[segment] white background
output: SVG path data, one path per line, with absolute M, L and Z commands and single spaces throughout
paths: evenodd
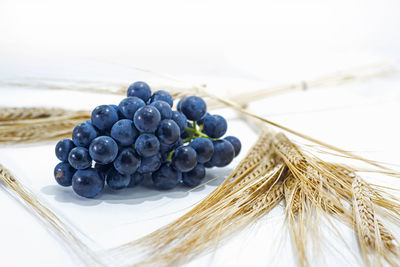
M 154 85 L 175 85 L 175 82 L 135 70 L 130 67 L 140 67 L 175 76 L 184 81 L 184 85 L 206 83 L 213 92 L 221 94 L 241 92 L 265 86 L 289 83 L 356 66 L 385 61 L 396 68 L 400 58 L 399 1 L 154 1 L 12 1 L 0 0 L 0 80 L 5 81 L 29 77 L 123 82 L 127 84 L 136 80 L 145 80 Z M 266 100 L 252 107 L 260 114 L 309 135 L 378 160 L 394 163 L 400 163 L 399 125 L 400 75 L 396 73 L 389 77 L 338 87 L 329 87 L 320 90 L 283 95 Z M 98 199 L 84 200 L 76 197 L 69 188 L 65 189 L 55 185 L 52 176 L 53 168 L 57 161 L 53 155 L 54 143 L 1 148 L 0 161 L 54 207 L 59 214 L 67 218 L 102 247 L 110 247 L 139 237 L 171 221 L 214 189 L 218 181 L 190 193 L 184 187 L 165 193 L 141 187 L 116 194 L 108 191 Z M 3 191 L 0 191 L 2 211 L 0 223 L 0 246 L 2 266 L 72 266 L 77 264 L 29 213 Z M 205 256 L 193 262 L 188 266 L 240 266 L 293 265 L 295 261 L 281 210 L 277 209 L 257 225 L 239 235 L 215 254 Z M 10 106 L 57 106 L 75 109 L 89 109 L 104 103 L 118 103 L 123 97 L 23 88 L 1 87 L 0 104 Z M 220 110 L 229 120 L 229 133 L 240 137 L 243 143 L 243 156 L 256 137 L 255 133 L 241 121 L 236 113 L 228 110 Z M 330 247 L 322 248 L 328 266 L 357 265 L 343 244 L 332 239 L 340 254 Z M 238 158 L 229 168 L 209 171 L 208 178 L 226 174 L 237 163 Z M 352 247 L 357 246 L 351 233 L 343 232 Z

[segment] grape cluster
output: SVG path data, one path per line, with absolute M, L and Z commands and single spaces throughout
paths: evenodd
M 173 188 L 181 183 L 190 187 L 198 186 L 205 176 L 205 168 L 222 167 L 228 165 L 241 150 L 241 144 L 238 138 L 231 136 L 221 139 L 227 130 L 227 122 L 222 116 L 208 114 L 206 104 L 202 98 L 195 96 L 184 97 L 177 105 L 176 110 L 172 110 L 173 104 L 173 98 L 168 92 L 161 90 L 151 93 L 150 87 L 144 82 L 135 82 L 127 89 L 127 98 L 123 99 L 118 105 L 101 105 L 92 110 L 91 119 L 76 126 L 73 130 L 71 139 L 64 139 L 58 142 L 55 149 L 56 156 L 61 162 L 55 166 L 54 175 L 57 183 L 63 186 L 71 186 L 76 194 L 85 197 L 94 197 L 100 193 L 106 184 L 113 190 L 136 186 L 146 179 L 152 179 L 155 188 L 164 190 Z

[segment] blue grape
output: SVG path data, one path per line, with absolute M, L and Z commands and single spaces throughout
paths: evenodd
M 182 179 L 182 183 L 187 186 L 191 187 L 195 187 L 201 184 L 202 181 L 205 176 L 206 172 L 205 167 L 201 164 L 197 164 L 195 168 L 192 170 L 188 172 L 183 173 Z
M 72 139 L 75 146 L 87 147 L 93 139 L 97 137 L 98 134 L 96 130 L 91 123 L 85 122 L 77 125 L 73 130 L 72 135 Z
M 135 127 L 132 120 L 124 119 L 122 119 L 115 123 L 112 128 L 110 134 L 111 136 L 119 145 L 124 146 L 128 146 L 132 145 L 139 134 L 139 133 Z
M 196 151 L 197 155 L 197 159 L 199 163 L 205 163 L 209 161 L 212 157 L 214 152 L 214 147 L 212 142 L 210 139 L 202 137 L 198 137 L 193 140 L 189 145 Z
M 147 179 L 151 178 L 152 174 L 150 173 L 144 173 L 144 174 L 137 172 L 136 172 L 130 176 L 131 179 L 129 184 L 128 187 L 134 187 L 140 184 L 146 179 Z
M 240 153 L 241 149 L 241 143 L 239 139 L 233 136 L 228 136 L 224 138 L 224 139 L 228 141 L 233 145 L 235 153 L 235 158 Z
M 107 171 L 106 176 L 106 180 L 107 184 L 111 189 L 115 190 L 119 190 L 125 188 L 129 185 L 131 178 L 131 176 L 130 175 L 126 175 L 120 174 L 115 168 L 111 168 Z
M 182 113 L 177 111 L 172 111 L 172 114 L 171 119 L 175 121 L 178 126 L 180 130 L 180 134 L 183 134 L 185 132 L 187 125 L 187 120 L 186 116 Z
M 68 161 L 68 157 L 70 152 L 75 146 L 72 140 L 68 139 L 63 139 L 58 142 L 55 148 L 55 152 L 56 156 L 59 160 L 63 162 L 67 162 Z
M 105 179 L 105 177 L 107 172 L 110 168 L 114 166 L 113 163 L 105 164 L 105 165 L 97 163 L 95 163 L 95 168 L 98 172 L 100 176 L 104 181 Z
M 171 120 L 162 120 L 157 130 L 157 135 L 159 139 L 162 143 L 168 144 L 172 144 L 176 142 L 179 139 L 180 135 L 180 130 L 178 126 L 175 121 Z
M 141 134 L 137 139 L 135 143 L 135 148 L 138 154 L 143 157 L 150 157 L 155 155 L 159 153 L 160 147 L 160 143 L 157 137 L 152 134 Z
M 151 96 L 151 91 L 150 86 L 146 83 L 141 81 L 137 81 L 129 86 L 127 90 L 127 96 L 129 97 L 133 97 L 133 96 L 137 97 L 141 99 L 145 102 L 147 102 Z
M 137 170 L 140 165 L 140 158 L 132 148 L 126 148 L 122 149 L 117 157 L 114 161 L 114 166 L 117 171 L 121 174 L 125 175 L 129 175 L 133 174 Z
M 234 147 L 232 145 L 229 141 L 221 139 L 222 140 L 217 140 L 213 142 L 214 148 L 214 152 L 213 156 L 211 160 L 213 166 L 219 167 L 223 167 L 228 165 L 233 159 L 235 155 Z
M 159 112 L 160 112 L 161 117 L 162 121 L 164 119 L 171 119 L 172 115 L 172 110 L 168 103 L 164 101 L 159 100 L 151 103 L 150 105 L 156 107 Z
M 88 198 L 92 198 L 96 196 L 103 190 L 104 186 L 104 180 L 100 176 L 96 170 L 92 168 L 82 170 L 77 170 L 72 178 L 72 187 L 75 193 L 80 196 Z
M 91 118 L 92 124 L 97 128 L 102 131 L 109 131 L 114 124 L 114 123 L 118 121 L 118 114 L 116 110 L 108 105 L 102 105 L 97 107 L 92 111 Z
M 185 99 L 182 103 L 180 108 L 182 113 L 190 120 L 192 121 L 196 121 L 202 119 L 206 113 L 207 108 L 206 104 L 202 98 L 195 96 L 191 96 L 186 98 Z
M 102 164 L 107 164 L 112 162 L 116 158 L 118 151 L 118 146 L 116 142 L 111 138 L 107 136 L 101 136 L 96 138 L 95 138 L 90 145 L 89 150 L 90 155 L 95 162 Z
M 145 106 L 146 106 L 145 102 L 141 99 L 137 97 L 127 97 L 121 101 L 118 107 L 118 108 L 123 115 L 128 119 L 133 120 L 134 115 L 137 110 Z
M 173 166 L 179 171 L 183 172 L 187 172 L 191 170 L 196 166 L 197 162 L 197 154 L 195 150 L 192 147 L 188 146 L 181 146 L 176 149 L 172 159 Z
M 151 103 L 159 100 L 167 102 L 170 106 L 171 108 L 173 105 L 173 99 L 171 95 L 167 92 L 163 90 L 159 90 L 159 91 L 154 92 L 152 96 L 151 97 L 150 101 Z
M 181 110 L 182 104 L 185 100 L 187 97 L 184 97 L 178 102 L 177 107 L 177 111 L 179 112 L 183 111 Z
M 141 161 L 141 164 L 137 171 L 138 172 L 143 174 L 144 173 L 151 173 L 156 171 L 160 168 L 161 164 L 161 157 L 160 153 L 150 157 L 143 157 Z
M 108 105 L 111 107 L 116 111 L 117 111 L 118 116 L 119 120 L 126 119 L 126 117 L 122 114 L 117 105 L 113 104 Z
M 197 122 L 199 125 L 203 125 L 204 123 L 204 121 L 207 116 L 212 116 L 207 112 L 203 118 L 197 121 Z
M 87 149 L 83 147 L 74 147 L 70 152 L 68 157 L 68 161 L 71 166 L 76 169 L 85 169 L 90 167 L 92 163 L 92 160 Z
M 154 173 L 153 172 L 152 178 L 154 186 L 158 189 L 165 190 L 174 188 L 178 184 L 182 174 L 174 168 L 173 167 L 170 163 L 164 163 L 159 169 L 159 170 Z
M 137 111 L 134 116 L 134 123 L 136 127 L 139 131 L 147 133 L 151 133 L 155 132 L 161 120 L 161 116 L 159 111 L 153 106 L 148 106 L 150 105 L 142 107 L 138 110 Z
M 204 167 L 207 168 L 213 168 L 214 166 L 212 162 L 210 161 L 212 160 L 209 161 L 205 163 L 204 162 Z
M 54 176 L 56 181 L 59 185 L 67 187 L 67 186 L 71 186 L 72 182 L 72 178 L 75 172 L 75 170 L 70 164 L 65 162 L 60 162 L 62 163 L 57 164 L 54 170 Z
M 227 129 L 227 123 L 225 119 L 222 116 L 218 115 L 213 115 L 209 116 L 206 116 L 204 120 L 204 126 L 202 131 L 212 138 L 219 138 L 223 136 L 226 133 Z

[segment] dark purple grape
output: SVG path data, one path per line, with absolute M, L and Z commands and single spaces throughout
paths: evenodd
M 129 86 L 127 90 L 127 96 L 129 97 L 133 97 L 133 96 L 137 97 L 141 99 L 145 102 L 147 102 L 151 96 L 151 91 L 150 86 L 146 83 L 141 81 L 137 81 Z
M 118 151 L 118 146 L 116 142 L 110 137 L 106 136 L 101 136 L 96 138 L 95 138 L 90 145 L 89 150 L 90 155 L 95 162 L 102 164 L 107 164 L 113 162 L 117 155 Z
M 119 118 L 116 110 L 108 105 L 103 105 L 96 107 L 92 112 L 91 117 L 91 121 L 93 125 L 94 126 L 98 129 L 102 131 L 109 131 L 113 125 L 117 122 Z
M 152 96 L 151 95 L 150 103 L 152 103 L 159 100 L 167 102 L 170 106 L 171 108 L 173 105 L 173 99 L 171 95 L 167 92 L 163 90 L 159 90 L 159 91 L 154 92 Z
M 213 156 L 211 160 L 213 166 L 219 167 L 223 167 L 228 165 L 233 159 L 235 155 L 234 148 L 230 142 L 222 139 L 220 140 L 213 141 L 214 148 L 214 152 Z
M 71 186 L 72 182 L 72 178 L 76 170 L 68 163 L 66 162 L 62 162 L 58 164 L 57 164 L 54 170 L 54 176 L 56 181 L 59 185 L 67 187 L 67 186 Z
M 162 120 L 157 130 L 157 137 L 159 138 L 160 142 L 167 144 L 172 144 L 176 142 L 179 139 L 180 135 L 180 130 L 178 126 L 175 121 L 171 120 Z
M 63 139 L 58 142 L 55 148 L 55 152 L 56 156 L 60 161 L 64 162 L 68 162 L 68 157 L 70 152 L 75 146 L 72 140 L 68 139 Z
M 159 153 L 160 147 L 160 143 L 158 139 L 155 135 L 151 134 L 141 134 L 137 139 L 135 143 L 135 148 L 138 154 L 143 157 L 150 157 L 155 155 Z
M 137 129 L 142 132 L 147 133 L 154 133 L 157 129 L 161 120 L 161 116 L 159 111 L 153 106 L 148 106 L 150 105 L 143 107 L 138 110 L 137 111 L 134 116 L 134 123 Z
M 203 163 L 207 162 L 211 159 L 214 152 L 214 147 L 212 142 L 210 139 L 202 137 L 198 137 L 193 140 L 189 145 L 196 151 L 197 155 L 197 159 L 199 163 Z
M 195 150 L 192 147 L 188 146 L 181 146 L 176 149 L 172 159 L 173 166 L 179 171 L 183 172 L 187 172 L 191 170 L 196 166 L 197 162 L 197 154 Z
M 73 176 L 72 181 L 72 187 L 75 193 L 80 196 L 88 198 L 92 198 L 96 196 L 103 190 L 104 186 L 104 180 L 101 178 L 96 170 L 92 168 L 82 170 L 77 170 Z
M 121 174 L 126 175 L 130 175 L 136 172 L 136 171 L 140 165 L 141 161 L 141 159 L 140 158 L 132 148 L 123 148 L 119 153 L 119 154 L 113 163 L 116 170 Z
M 228 136 L 224 138 L 224 139 L 228 141 L 233 145 L 235 153 L 235 157 L 240 153 L 241 149 L 241 143 L 239 139 L 233 136 Z
M 185 99 L 182 103 L 180 108 L 182 113 L 186 116 L 188 120 L 195 121 L 200 120 L 205 116 L 206 112 L 207 109 L 206 104 L 202 98 L 195 96 L 191 96 L 186 98 Z
M 71 166 L 76 169 L 85 169 L 90 167 L 92 163 L 92 160 L 87 149 L 83 147 L 74 147 L 70 152 L 68 157 L 68 161 Z
M 107 171 L 106 176 L 106 180 L 107 184 L 111 189 L 115 190 L 119 190 L 125 188 L 129 185 L 131 178 L 131 176 L 130 175 L 126 175 L 120 174 L 115 168 L 111 168 Z
M 177 111 L 172 111 L 172 115 L 171 119 L 175 121 L 178 126 L 180 130 L 180 134 L 183 134 L 185 132 L 187 125 L 187 120 L 186 116 L 182 113 Z
M 135 127 L 132 120 L 125 119 L 121 119 L 123 120 L 120 120 L 114 124 L 111 130 L 111 136 L 119 145 L 124 146 L 128 146 L 132 145 L 135 141 L 139 134 L 139 133 Z
M 154 186 L 158 189 L 162 190 L 166 190 L 174 188 L 178 184 L 182 174 L 174 168 L 171 164 L 172 163 L 164 163 L 159 169 L 159 170 L 154 173 L 153 173 L 152 177 Z
M 98 134 L 96 130 L 91 123 L 86 122 L 78 124 L 73 130 L 72 135 L 73 144 L 74 142 L 75 146 L 85 147 L 88 147 L 92 140 L 97 137 Z
M 160 167 L 162 162 L 161 161 L 161 156 L 159 153 L 155 155 L 150 157 L 143 157 L 141 161 L 141 164 L 137 171 L 140 173 L 151 173 L 157 171 Z
M 151 103 L 150 105 L 156 107 L 159 112 L 160 112 L 161 118 L 162 120 L 167 119 L 171 119 L 172 115 L 172 111 L 171 108 L 168 103 L 164 101 L 159 100 Z
M 204 126 L 202 131 L 212 138 L 219 138 L 223 136 L 226 133 L 227 129 L 227 123 L 225 119 L 222 116 L 218 115 L 213 115 L 209 116 L 206 116 L 204 120 Z
M 146 106 L 145 102 L 141 99 L 137 97 L 127 97 L 121 101 L 118 107 L 118 108 L 123 115 L 128 119 L 133 120 L 134 115 L 137 110 L 145 106 Z
M 202 181 L 205 176 L 206 173 L 205 168 L 202 164 L 197 164 L 195 168 L 192 170 L 188 172 L 183 173 L 182 179 L 182 183 L 187 186 L 191 187 L 195 187 L 201 184 Z

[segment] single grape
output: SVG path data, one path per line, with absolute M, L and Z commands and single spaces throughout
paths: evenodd
M 152 177 L 153 183 L 156 188 L 161 190 L 165 190 L 174 188 L 178 184 L 182 174 L 174 168 L 171 164 L 172 163 L 164 163 L 160 168 L 159 170 L 154 173 L 153 173 Z
M 144 173 L 144 174 L 137 172 L 135 172 L 135 173 L 131 175 L 131 179 L 129 184 L 128 187 L 134 187 L 140 184 L 146 179 L 147 179 L 151 178 L 152 174 L 150 173 Z
M 68 157 L 68 161 L 71 166 L 76 169 L 85 169 L 90 167 L 92 163 L 92 160 L 87 149 L 83 147 L 74 147 L 70 152 Z
M 72 187 L 75 193 L 80 196 L 88 198 L 92 198 L 96 196 L 103 190 L 104 186 L 104 180 L 101 178 L 96 169 L 91 168 L 83 170 L 77 170 L 72 178 Z
M 167 92 L 163 90 L 159 90 L 159 91 L 154 92 L 152 96 L 151 97 L 150 101 L 151 103 L 159 100 L 167 102 L 170 106 L 171 108 L 173 105 L 173 99 L 171 95 Z
M 140 158 L 132 148 L 126 148 L 122 149 L 117 157 L 114 161 L 114 166 L 117 171 L 121 174 L 125 175 L 129 175 L 133 174 L 137 170 L 140 165 L 141 158 L 140 160 Z
M 129 97 L 133 97 L 133 96 L 137 97 L 141 99 L 145 102 L 147 102 L 151 96 L 151 91 L 150 86 L 146 83 L 141 81 L 137 81 L 129 86 L 127 90 L 127 96 Z
M 173 166 L 179 171 L 183 172 L 187 172 L 191 170 L 196 166 L 197 162 L 197 154 L 195 150 L 192 147 L 188 146 L 181 146 L 176 149 L 172 159 Z
M 192 170 L 188 172 L 183 173 L 182 179 L 182 183 L 187 186 L 191 187 L 195 187 L 201 184 L 202 181 L 205 176 L 206 173 L 205 168 L 202 164 L 197 164 L 195 168 Z
M 206 113 L 207 108 L 206 104 L 202 98 L 195 96 L 192 96 L 188 97 L 182 102 L 181 106 L 181 110 L 182 112 L 187 118 L 188 119 L 192 121 L 196 121 L 202 119 Z
M 172 144 L 176 142 L 179 139 L 180 135 L 180 131 L 179 127 L 174 120 L 167 120 L 162 120 L 157 130 L 157 135 L 159 139 L 162 143 L 168 144 Z
M 134 116 L 134 123 L 136 127 L 139 131 L 147 133 L 151 133 L 155 132 L 161 120 L 161 116 L 159 111 L 154 106 L 150 106 L 148 105 L 138 109 Z
M 183 111 L 181 110 L 182 104 L 185 100 L 187 97 L 184 97 L 178 102 L 177 107 L 177 111 L 179 112 Z
M 134 115 L 137 110 L 145 106 L 146 106 L 145 102 L 141 99 L 137 97 L 127 97 L 121 101 L 118 107 L 118 108 L 123 115 L 128 119 L 133 120 Z
M 131 176 L 130 175 L 126 175 L 120 174 L 115 168 L 111 168 L 107 171 L 106 176 L 106 180 L 107 184 L 111 189 L 115 190 L 119 190 L 125 188 L 129 185 L 131 178 Z
M 159 153 L 155 155 L 150 157 L 143 157 L 141 161 L 141 164 L 137 171 L 138 172 L 143 174 L 144 173 L 151 173 L 156 171 L 160 168 L 161 164 L 161 156 Z
M 98 172 L 100 176 L 104 181 L 105 179 L 105 177 L 108 170 L 114 166 L 113 163 L 105 164 L 105 165 L 103 164 L 95 163 L 95 168 Z
M 172 115 L 171 119 L 175 121 L 178 126 L 180 130 L 180 134 L 183 134 L 185 132 L 187 125 L 187 120 L 186 116 L 182 113 L 177 111 L 172 111 Z
M 59 185 L 67 187 L 67 186 L 71 186 L 72 182 L 72 178 L 76 170 L 68 163 L 66 162 L 62 162 L 57 164 L 54 170 L 54 176 L 56 181 Z
M 108 105 L 102 105 L 97 107 L 92 111 L 91 118 L 92 124 L 97 128 L 102 131 L 109 131 L 114 124 L 114 123 L 118 121 L 118 115 L 116 110 Z
M 138 154 L 143 157 L 150 157 L 155 155 L 159 153 L 160 147 L 160 143 L 158 139 L 155 135 L 151 134 L 141 134 L 136 140 L 135 144 L 135 148 Z
M 91 123 L 86 122 L 78 124 L 73 130 L 72 135 L 73 144 L 74 142 L 75 146 L 85 147 L 88 147 L 91 141 L 95 138 L 96 138 L 98 134 L 96 130 Z
M 107 164 L 112 162 L 116 158 L 118 151 L 118 146 L 116 142 L 110 137 L 106 136 L 101 136 L 96 138 L 95 138 L 90 145 L 89 150 L 90 155 L 95 162 L 102 164 Z
M 198 137 L 193 140 L 189 145 L 196 151 L 197 155 L 197 159 L 199 163 L 205 163 L 209 161 L 212 157 L 214 152 L 214 147 L 212 142 L 210 139 L 203 137 Z
M 214 152 L 213 156 L 211 160 L 213 166 L 219 167 L 223 167 L 228 165 L 233 159 L 235 155 L 234 147 L 232 145 L 229 141 L 222 139 L 220 140 L 213 141 L 214 148 Z
M 235 158 L 240 153 L 241 149 L 241 143 L 239 139 L 233 136 L 228 136 L 224 138 L 224 139 L 228 141 L 233 145 L 235 153 Z
M 156 107 L 159 112 L 160 112 L 161 117 L 162 121 L 164 119 L 171 119 L 172 115 L 172 110 L 170 106 L 167 102 L 160 100 L 150 103 L 152 104 L 149 105 Z
M 55 152 L 56 156 L 60 161 L 64 162 L 68 162 L 68 157 L 70 152 L 75 146 L 72 140 L 68 139 L 63 139 L 58 142 L 55 148 Z
M 212 138 L 219 138 L 223 136 L 226 133 L 227 129 L 227 123 L 225 119 L 222 116 L 218 115 L 213 115 L 209 116 L 206 116 L 204 120 L 204 126 L 202 131 Z
M 128 146 L 132 145 L 135 141 L 136 138 L 138 137 L 139 133 L 135 127 L 132 120 L 125 119 L 121 119 L 123 120 L 120 120 L 114 124 L 111 130 L 111 136 L 119 145 L 124 146 Z

